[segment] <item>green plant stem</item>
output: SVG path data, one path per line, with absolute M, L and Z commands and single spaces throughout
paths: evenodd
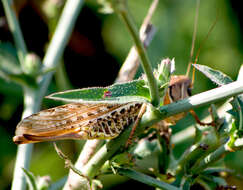
M 53 68 L 57 66 L 59 60 L 63 53 L 65 47 L 72 32 L 75 22 L 82 7 L 84 0 L 75 1 L 77 0 L 68 0 L 65 6 L 58 24 L 53 37 L 51 41 L 44 59 L 43 62 L 44 67 L 49 68 Z M 25 103 L 25 109 L 23 115 L 25 117 L 36 112 L 40 109 L 40 105 L 43 97 L 45 94 L 51 80 L 53 73 L 54 72 L 50 72 L 43 76 L 40 82 L 39 89 L 33 91 L 26 87 L 24 91 Z M 24 174 L 21 168 L 23 167 L 27 169 L 29 165 L 33 147 L 32 143 L 27 145 L 19 145 L 18 148 L 14 173 L 14 176 L 12 186 L 12 190 L 24 190 L 26 186 L 25 177 L 24 179 Z
M 149 112 L 151 111 L 145 113 L 136 132 L 135 136 L 143 132 L 146 126 L 150 126 L 161 120 L 165 118 L 181 112 L 189 111 L 190 109 L 194 109 L 200 106 L 212 103 L 228 97 L 237 95 L 243 93 L 243 82 L 234 82 L 224 86 L 205 92 L 198 94 L 186 99 L 161 107 L 162 114 L 157 114 L 159 113 L 155 111 Z M 128 127 L 123 133 L 116 138 L 112 140 L 101 148 L 90 160 L 82 169 L 82 173 L 88 177 L 93 178 L 98 172 L 100 168 L 104 163 L 105 161 L 110 159 L 114 154 L 117 151 L 123 146 L 127 139 L 130 133 L 130 127 Z
M 27 54 L 27 50 L 22 33 L 20 27 L 19 23 L 14 12 L 13 7 L 13 1 L 11 0 L 2 0 L 3 5 L 5 13 L 8 23 L 10 29 L 12 33 L 17 50 L 18 57 L 21 65 L 23 69 L 24 59 Z
M 6 0 L 2 0 L 3 5 L 8 23 L 10 29 L 12 33 L 17 50 L 18 58 L 23 69 L 24 59 L 27 54 L 27 50 L 21 30 L 17 19 L 13 9 L 12 10 L 13 5 L 9 3 L 13 1 Z M 20 190 L 25 189 L 26 185 L 26 182 L 24 174 L 22 170 L 22 168 L 27 168 L 28 170 L 33 147 L 32 143 L 27 145 L 22 145 L 18 146 L 15 166 L 12 184 L 12 189 L 15 190 L 22 189 Z M 22 118 L 26 117 L 31 114 L 38 111 L 39 109 L 39 105 L 37 105 L 35 100 L 36 100 L 35 92 L 31 88 L 25 87 L 24 90 L 24 111 L 22 115 Z
M 22 168 L 28 169 L 29 168 L 31 156 L 33 148 L 33 144 L 24 144 L 18 146 L 17 151 L 16 161 L 15 165 L 13 178 L 11 190 L 24 190 L 26 187 L 26 182 L 24 174 L 22 170 Z M 24 90 L 24 111 L 22 115 L 22 118 L 24 118 L 38 111 L 39 110 L 39 106 L 40 105 L 36 104 L 36 96 L 34 91 L 33 90 L 26 87 Z
M 198 173 L 204 169 L 210 164 L 211 164 L 216 161 L 220 159 L 221 157 L 222 159 L 222 156 L 228 152 L 230 151 L 227 148 L 226 144 L 225 144 L 223 145 L 222 145 L 212 153 L 206 156 L 202 161 L 197 164 L 191 169 L 191 173 L 194 174 Z
M 62 91 L 72 89 L 72 86 L 68 78 L 68 77 L 67 73 L 65 69 L 64 62 L 62 61 L 60 61 L 59 65 L 56 70 L 55 77 L 54 75 L 56 82 L 56 84 L 58 88 L 58 91 Z
M 48 71 L 48 68 L 55 68 L 57 65 L 60 59 L 63 54 L 65 48 L 72 33 L 75 23 L 83 5 L 84 1 L 85 0 L 68 0 L 66 3 L 62 13 L 55 31 L 51 41 L 44 58 L 43 61 L 43 65 Z M 49 84 L 52 77 L 53 72 L 50 72 L 43 77 L 41 81 L 41 88 L 40 92 L 41 92 L 40 96 L 43 97 L 47 89 Z
M 146 75 L 148 81 L 148 85 L 150 90 L 151 102 L 153 106 L 158 107 L 160 98 L 159 97 L 159 93 L 157 83 L 155 79 L 152 71 L 151 64 L 147 55 L 144 47 L 143 44 L 140 39 L 138 30 L 134 22 L 132 17 L 129 12 L 127 5 L 127 1 L 126 0 L 122 0 L 122 1 L 114 3 L 117 8 L 115 8 L 122 19 L 126 25 L 132 37 L 135 44 L 136 49 L 139 55 L 141 60 L 141 64 Z
M 192 168 L 191 171 L 192 174 L 198 173 L 206 168 L 211 164 L 216 161 L 222 158 L 223 158 L 223 156 L 233 151 L 238 150 L 243 148 L 243 138 L 242 138 L 235 140 L 235 141 L 232 147 L 229 148 L 228 143 L 228 142 L 222 145 L 217 149 L 215 151 L 208 155 L 201 161 Z
M 162 113 L 163 117 L 167 117 L 181 112 L 188 111 L 197 107 L 216 102 L 220 100 L 234 96 L 243 93 L 243 83 L 240 81 L 236 81 L 224 86 L 220 87 L 201 93 L 174 103 L 167 105 L 164 106 L 160 108 L 160 112 Z
M 104 142 L 103 140 L 99 140 L 95 139 L 96 140 L 87 140 L 76 162 L 74 167 L 81 171 L 81 170 L 89 160 L 92 156 L 97 150 Z M 64 186 L 63 190 L 70 190 L 70 186 L 72 187 L 71 190 L 80 189 L 82 185 L 80 178 L 81 178 L 80 175 L 78 175 L 71 170 L 69 170 L 69 173 L 68 178 Z M 85 177 L 84 180 L 87 180 Z
M 120 135 L 115 139 L 110 141 L 101 148 L 90 160 L 82 169 L 82 173 L 90 178 L 92 178 L 94 177 L 105 162 L 106 161 L 113 156 L 115 152 L 121 148 L 126 142 L 129 136 L 131 131 L 131 127 L 126 130 Z
M 51 186 L 47 189 L 50 190 L 60 190 L 63 186 L 67 180 L 67 176 L 65 176 L 63 177 L 57 181 L 51 184 Z

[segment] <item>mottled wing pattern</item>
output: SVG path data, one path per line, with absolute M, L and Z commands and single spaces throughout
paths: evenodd
M 124 126 L 128 125 L 134 121 L 138 114 L 141 105 L 140 103 L 132 102 L 133 103 L 121 104 L 84 104 L 76 103 L 68 104 L 45 110 L 41 111 L 26 118 L 19 123 L 16 130 L 16 135 L 13 139 L 15 143 L 20 144 L 65 139 L 107 139 L 116 137 L 123 130 Z

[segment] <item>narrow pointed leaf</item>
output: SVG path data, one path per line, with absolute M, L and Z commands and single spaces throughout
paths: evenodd
M 215 70 L 207 66 L 198 64 L 193 64 L 194 67 L 201 72 L 212 81 L 218 85 L 220 86 L 231 83 L 232 82 L 234 81 L 228 76 L 221 72 L 222 71 Z
M 242 137 L 243 127 L 243 123 L 242 125 L 243 119 L 243 94 L 236 96 L 231 102 L 230 102 L 232 106 L 232 109 L 227 112 L 230 113 L 235 119 L 235 123 L 236 127 L 240 132 Z M 243 76 L 243 66 L 241 66 L 241 68 L 239 72 L 237 80 L 239 81 L 242 80 Z
M 36 180 L 34 175 L 30 172 L 27 170 L 23 168 L 22 169 L 26 177 L 28 185 L 30 190 L 37 190 Z
M 0 43 L 0 72 L 3 72 L 9 74 L 18 74 L 22 73 L 22 71 L 19 62 L 17 58 L 17 53 L 15 48 L 9 43 Z
M 149 89 L 145 87 L 145 85 L 144 80 L 136 80 L 126 83 L 121 83 L 115 84 L 111 86 L 105 87 L 101 87 L 87 88 L 67 91 L 55 93 L 48 96 L 47 98 L 51 99 L 64 101 L 66 102 L 87 103 L 124 103 L 137 101 L 140 102 L 150 102 Z
M 17 55 L 16 49 L 9 43 L 0 43 L 0 77 L 9 82 L 10 81 L 14 82 L 18 84 L 35 88 L 37 87 L 37 85 L 34 79 L 31 77 L 23 73 L 18 60 Z
M 160 181 L 154 178 L 144 174 L 136 171 L 134 170 L 122 168 L 117 168 L 118 175 L 119 174 L 125 176 L 138 181 L 154 187 L 156 187 L 165 190 L 178 190 L 180 189 L 174 186 L 169 184 L 162 181 Z

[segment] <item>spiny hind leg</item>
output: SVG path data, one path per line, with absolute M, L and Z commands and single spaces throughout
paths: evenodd
M 202 122 L 199 118 L 194 110 L 191 110 L 189 111 L 190 113 L 194 118 L 197 123 L 202 126 L 214 126 L 215 128 L 216 124 L 214 120 L 210 122 Z
M 127 147 L 132 144 L 132 140 L 137 127 L 142 117 L 146 110 L 146 106 L 147 108 L 146 104 L 143 104 L 139 112 L 138 116 L 135 121 L 132 128 L 131 132 L 125 146 L 125 148 L 129 148 Z

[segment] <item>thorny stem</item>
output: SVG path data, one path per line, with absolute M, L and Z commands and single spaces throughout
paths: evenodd
M 48 48 L 47 52 L 43 61 L 43 66 L 46 68 L 52 68 L 56 67 L 58 63 L 70 36 L 74 26 L 74 24 L 82 7 L 84 1 L 82 0 L 78 1 L 74 0 L 68 0 L 65 6 L 51 42 Z M 53 72 L 52 72 L 43 76 L 40 81 L 40 88 L 36 90 L 30 90 L 27 86 L 24 90 L 24 99 L 25 109 L 23 113 L 23 117 L 33 114 L 39 110 L 42 99 L 45 94 L 50 82 Z M 33 147 L 32 143 L 27 145 L 19 145 L 17 153 L 16 162 L 12 187 L 13 190 L 24 190 L 26 186 L 26 182 L 24 176 L 24 174 L 21 168 L 28 168 L 30 160 Z M 19 50 L 23 50 L 21 60 L 27 52 L 26 47 L 22 44 L 23 38 L 17 23 L 16 17 L 12 16 L 11 15 L 9 23 L 14 23 L 15 29 L 14 27 L 13 33 L 16 45 Z M 4 5 L 9 6 L 8 0 L 3 0 Z M 12 8 L 7 10 L 11 12 L 6 14 L 14 15 Z
M 141 64 L 146 75 L 148 82 L 148 84 L 150 91 L 151 102 L 153 106 L 158 107 L 159 105 L 159 99 L 160 101 L 158 87 L 152 71 L 151 64 L 145 50 L 144 46 L 139 37 L 139 33 L 137 28 L 134 22 L 132 17 L 129 12 L 127 5 L 127 1 L 125 0 L 123 0 L 119 2 L 114 2 L 115 10 L 117 10 L 118 13 L 126 25 L 132 37 L 135 44 L 136 49 L 139 55 L 141 60 Z
M 237 81 L 226 85 L 201 93 L 174 103 L 167 105 L 164 106 L 160 108 L 160 111 L 163 115 L 163 117 L 167 117 L 179 113 L 193 109 L 196 107 L 202 106 L 208 104 L 213 103 L 222 99 L 228 98 L 237 95 L 241 94 L 243 91 L 243 84 L 241 81 Z
M 25 175 L 24 174 L 22 168 L 28 169 L 29 168 L 31 156 L 33 148 L 33 144 L 22 144 L 17 147 L 17 153 L 15 165 L 13 178 L 11 190 L 24 190 L 26 187 Z M 24 118 L 38 111 L 39 109 L 39 105 L 35 103 L 37 102 L 35 101 L 39 101 L 35 98 L 37 97 L 35 91 L 27 87 L 25 87 L 24 90 L 24 110 L 22 116 L 22 118 Z
M 24 40 L 19 24 L 13 9 L 13 5 L 9 2 L 13 2 L 12 1 L 6 0 L 2 0 L 5 12 L 9 27 L 12 33 L 17 50 L 18 58 L 23 69 L 24 59 L 27 53 L 27 49 Z M 33 147 L 32 143 L 27 145 L 22 145 L 18 146 L 17 151 L 16 161 L 15 165 L 13 178 L 12 185 L 12 189 L 15 190 L 21 189 L 25 189 L 26 185 L 25 177 L 22 168 L 29 168 L 30 160 L 32 152 Z M 22 118 L 26 117 L 31 114 L 38 111 L 39 107 L 35 103 L 36 98 L 35 93 L 31 88 L 25 87 L 24 90 L 24 111 L 22 115 Z
M 13 6 L 10 2 L 9 0 L 2 0 L 3 5 L 9 27 L 13 35 L 14 40 L 17 50 L 18 58 L 23 69 L 24 59 L 27 53 L 27 50 L 23 37 L 18 21 L 14 12 L 12 8 Z M 12 189 L 16 190 L 19 189 L 25 189 L 26 185 L 25 177 L 23 172 L 21 168 L 29 168 L 30 159 L 33 147 L 32 143 L 27 145 L 22 145 L 18 146 L 16 160 L 12 185 Z M 24 111 L 22 115 L 22 119 L 23 118 L 37 111 L 38 111 L 38 106 L 35 105 L 35 95 L 33 90 L 28 88 L 29 87 L 25 87 L 24 90 Z

